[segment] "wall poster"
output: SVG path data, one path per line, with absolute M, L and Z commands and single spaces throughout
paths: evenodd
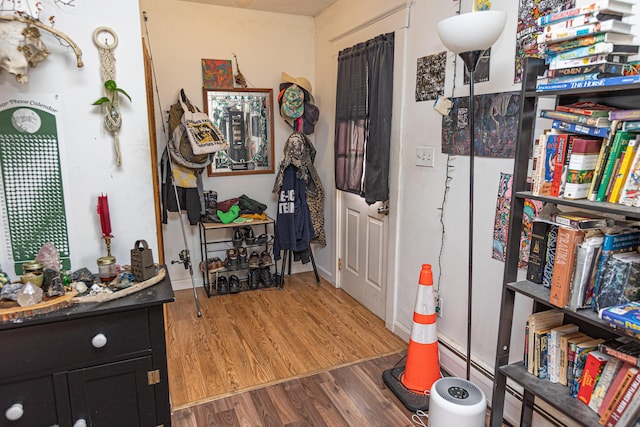
M 444 92 L 446 61 L 446 57 L 447 51 L 417 59 L 416 85 L 415 98 L 417 102 L 429 100 L 435 100 L 437 96 L 443 96 Z

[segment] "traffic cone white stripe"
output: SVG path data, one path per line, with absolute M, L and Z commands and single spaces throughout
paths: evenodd
M 435 302 L 435 298 L 433 290 L 433 286 L 424 286 L 418 294 L 417 300 L 414 313 L 422 314 L 425 315 L 430 314 L 434 314 L 436 309 Z
M 412 341 L 419 344 L 433 344 L 437 342 L 437 329 L 435 323 L 431 324 L 424 324 L 414 323 L 412 327 L 411 338 Z

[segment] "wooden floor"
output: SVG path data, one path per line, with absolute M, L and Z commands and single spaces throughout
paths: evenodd
M 325 282 L 317 286 L 312 272 L 287 276 L 283 290 L 274 288 L 208 298 L 203 290 L 199 289 L 202 317 L 197 318 L 192 290 L 176 290 L 176 302 L 167 305 L 167 350 L 169 385 L 172 409 L 176 414 L 183 408 L 294 379 L 317 373 L 325 376 L 327 370 L 393 354 L 387 362 L 393 364 L 407 348 L 407 344 L 384 327 L 384 323 L 343 291 Z M 283 393 L 284 387 L 274 386 L 269 393 Z M 192 425 L 214 425 L 197 423 Z

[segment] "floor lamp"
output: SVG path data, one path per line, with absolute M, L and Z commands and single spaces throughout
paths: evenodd
M 475 139 L 474 118 L 475 114 L 474 101 L 474 73 L 482 54 L 494 44 L 502 32 L 506 21 L 506 14 L 501 11 L 487 10 L 456 15 L 439 22 L 436 27 L 440 39 L 447 48 L 461 57 L 469 74 L 470 87 L 469 104 L 470 165 L 469 178 L 469 187 L 468 274 L 467 329 L 466 379 L 470 381 L 471 357 L 471 333 L 473 274 L 473 213 L 474 191 L 474 151 Z

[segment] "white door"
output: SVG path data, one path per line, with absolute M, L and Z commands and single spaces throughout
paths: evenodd
M 388 232 L 388 218 L 384 213 L 379 213 L 378 209 L 386 205 L 382 203 L 376 203 L 370 206 L 366 204 L 363 198 L 347 192 L 337 191 L 340 198 L 340 219 L 339 276 L 339 286 L 377 316 L 385 320 Z

